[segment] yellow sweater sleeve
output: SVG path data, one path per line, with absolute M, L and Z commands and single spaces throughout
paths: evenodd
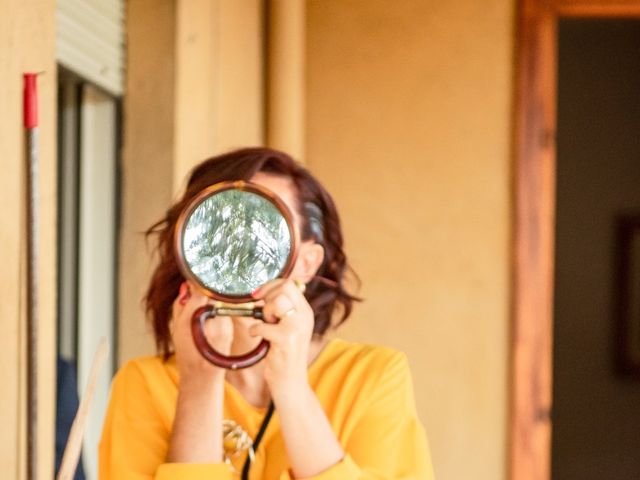
M 229 467 L 225 464 L 182 464 L 164 463 L 168 449 L 169 427 L 158 417 L 146 380 L 136 363 L 128 363 L 118 372 L 112 384 L 111 397 L 106 416 L 99 448 L 99 480 L 106 480 L 229 480 L 233 478 Z
M 425 431 L 417 417 L 412 382 L 407 360 L 404 354 L 396 352 L 393 356 L 382 373 L 373 391 L 371 400 L 360 417 L 356 426 L 344 445 L 346 454 L 342 461 L 308 480 L 433 480 L 434 478 Z M 290 480 L 289 472 L 283 474 L 280 480 Z

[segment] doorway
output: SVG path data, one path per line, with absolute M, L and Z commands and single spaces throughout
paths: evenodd
M 559 415 L 552 407 L 553 370 L 554 314 L 554 285 L 556 226 L 556 180 L 561 181 L 557 167 L 557 133 L 557 111 L 558 33 L 562 23 L 569 19 L 640 19 L 640 0 L 613 1 L 587 0 L 520 0 L 518 16 L 518 52 L 515 145 L 515 171 L 514 180 L 515 214 L 514 222 L 513 319 L 511 342 L 511 387 L 509 461 L 509 480 L 549 480 L 556 473 L 557 457 L 554 451 L 552 473 L 552 440 L 561 441 L 553 427 L 552 416 Z M 613 350 L 611 338 L 605 348 Z M 599 478 L 614 478 L 608 473 Z
M 620 248 L 618 235 L 619 221 L 640 214 L 640 20 L 567 18 L 558 23 L 558 93 L 556 181 L 556 214 L 553 379 L 552 480 L 625 480 L 636 477 L 640 471 L 640 381 L 620 375 L 616 363 L 618 314 L 620 267 L 616 261 Z
M 119 210 L 119 108 L 117 99 L 65 68 L 59 67 L 58 90 L 58 266 L 57 359 L 58 381 L 56 436 L 56 469 L 59 464 L 80 396 L 84 392 L 94 356 L 101 339 L 105 337 L 111 349 L 111 361 L 100 373 L 86 427 L 83 445 L 83 454 L 75 479 L 97 479 L 97 449 L 108 398 L 111 379 L 115 370 L 116 307 L 117 245 Z

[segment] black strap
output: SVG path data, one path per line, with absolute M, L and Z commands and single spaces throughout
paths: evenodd
M 257 454 L 258 447 L 267 428 L 275 409 L 273 402 L 270 402 L 267 412 L 262 422 L 258 432 L 254 441 L 252 447 L 254 454 Z M 243 467 L 242 472 L 242 480 L 248 480 L 249 476 L 249 472 L 251 464 L 251 456 L 248 454 Z

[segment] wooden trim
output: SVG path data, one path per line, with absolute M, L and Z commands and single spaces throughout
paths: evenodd
M 513 311 L 514 321 L 511 340 L 512 382 L 509 465 L 509 478 L 513 480 L 541 480 L 550 478 L 552 351 L 553 241 L 555 202 L 555 51 L 556 23 L 552 10 L 533 0 L 523 0 L 520 4 L 517 78 L 516 83 L 516 152 L 515 193 L 516 201 L 514 243 L 515 262 Z
M 569 17 L 573 16 L 578 17 L 607 17 L 611 18 L 620 17 L 640 17 L 640 5 L 634 8 L 626 7 L 618 7 L 608 8 L 605 6 L 591 6 L 567 5 L 558 8 L 558 14 L 562 16 Z
M 640 0 L 617 1 L 573 0 L 519 0 L 518 24 L 515 130 L 515 158 L 514 193 L 516 202 L 514 225 L 514 289 L 512 306 L 513 324 L 511 334 L 511 382 L 508 479 L 513 480 L 549 480 L 551 476 L 552 339 L 553 335 L 553 279 L 555 204 L 556 144 L 557 23 L 560 16 L 624 17 L 640 16 Z
M 640 16 L 640 3 L 636 0 L 617 1 L 597 0 L 547 0 L 543 2 L 550 8 L 553 9 L 554 13 L 559 16 L 584 16 L 607 17 L 625 17 Z

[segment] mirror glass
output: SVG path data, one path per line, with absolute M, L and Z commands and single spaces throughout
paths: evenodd
M 246 296 L 268 281 L 277 278 L 284 268 L 291 252 L 292 244 L 291 234 L 286 220 L 281 212 L 272 202 L 258 194 L 237 189 L 229 189 L 214 193 L 201 201 L 190 214 L 185 223 L 182 241 L 182 249 L 187 266 L 206 288 L 226 296 Z

